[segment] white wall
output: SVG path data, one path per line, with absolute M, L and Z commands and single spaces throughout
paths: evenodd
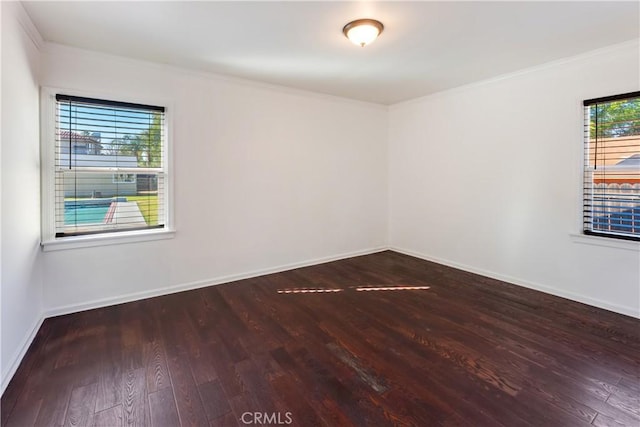
M 375 250 L 386 246 L 387 111 L 385 107 L 227 79 L 57 46 L 49 44 L 42 54 L 42 85 L 95 92 L 114 98 L 133 98 L 149 103 L 157 99 L 168 99 L 172 108 L 176 238 L 169 240 L 49 252 L 43 253 L 45 282 L 44 295 L 48 314 L 74 310 L 100 300 L 113 301 L 123 296 L 155 294 L 170 286 L 225 280 L 234 276 L 274 270 L 286 266 Z
M 461 88 L 392 106 L 389 117 L 389 205 L 390 247 L 419 256 L 624 313 L 640 317 L 640 253 L 637 244 L 621 244 L 624 249 L 591 245 L 570 235 L 581 231 L 580 211 L 582 122 L 581 100 L 639 90 L 639 51 L 637 43 L 628 43 L 601 51 L 487 82 Z
M 1 55 L 2 65 L 1 88 L 2 97 L 1 116 L 1 222 L 0 249 L 2 270 L 0 274 L 1 286 L 1 355 L 2 391 L 10 379 L 42 318 L 43 309 L 41 256 L 39 244 L 40 236 L 40 218 L 39 130 L 39 97 L 38 84 L 39 54 L 36 46 L 22 26 L 30 24 L 19 3 L 1 2 L 2 25 Z

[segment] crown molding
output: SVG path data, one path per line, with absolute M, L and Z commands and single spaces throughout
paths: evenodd
M 10 1 L 8 2 L 3 2 L 2 6 L 4 11 L 8 11 L 12 13 L 29 38 L 38 50 L 40 50 L 45 46 L 45 41 L 28 14 L 24 8 L 22 2 L 16 1 Z

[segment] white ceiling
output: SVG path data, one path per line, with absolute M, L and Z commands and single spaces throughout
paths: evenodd
M 328 2 L 24 2 L 25 8 L 46 41 L 130 57 L 383 104 L 391 104 L 606 46 L 640 38 L 640 2 L 622 2 Z M 384 22 L 385 30 L 376 42 L 362 49 L 352 44 L 341 34 L 342 27 L 352 19 L 374 18 Z

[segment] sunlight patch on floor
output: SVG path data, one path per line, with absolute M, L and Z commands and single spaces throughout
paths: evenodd
M 280 290 L 277 290 L 277 293 L 282 294 L 290 294 L 311 293 L 332 293 L 341 292 L 344 290 L 342 289 L 284 289 Z
M 359 291 L 388 291 L 409 290 L 427 290 L 431 288 L 428 286 L 392 286 L 390 287 L 359 287 L 354 290 Z
M 363 292 L 378 291 L 388 291 L 411 290 L 427 290 L 431 288 L 427 286 L 372 286 L 370 287 L 351 287 L 348 289 L 354 289 L 358 292 L 365 291 Z M 281 289 L 277 290 L 277 294 L 294 294 L 317 293 L 335 293 L 344 291 L 346 289 L 336 288 L 331 289 L 327 288 L 295 288 L 291 289 Z

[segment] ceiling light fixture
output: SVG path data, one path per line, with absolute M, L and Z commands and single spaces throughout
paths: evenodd
M 344 35 L 353 43 L 362 47 L 374 41 L 382 32 L 384 28 L 383 24 L 377 20 L 369 19 L 359 19 L 348 23 L 344 26 L 343 31 Z

